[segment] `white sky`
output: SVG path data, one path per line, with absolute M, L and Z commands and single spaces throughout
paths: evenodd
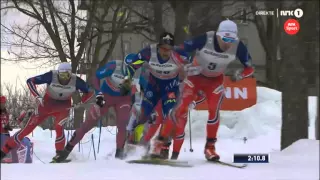
M 41 73 L 44 73 L 54 68 L 55 67 L 47 68 L 36 68 L 36 66 L 29 63 L 21 63 L 1 62 L 1 85 L 5 83 L 7 83 L 12 84 L 14 87 L 17 79 L 17 85 L 20 86 L 21 84 L 26 86 L 25 82 L 27 78 L 37 75 Z M 1 57 L 8 57 L 8 53 L 6 51 L 2 50 L 1 51 Z
M 39 74 L 44 73 L 55 68 L 56 67 L 42 68 L 37 68 L 41 62 L 36 63 L 38 64 L 30 63 L 13 63 L 5 61 L 6 62 L 1 62 L 1 86 L 5 83 L 9 83 L 15 86 L 16 82 L 19 89 L 20 87 L 21 89 L 21 85 L 26 86 L 26 79 L 32 76 L 35 76 Z M 27 16 L 15 10 L 10 10 L 4 17 L 2 13 L 1 12 L 2 17 L 1 18 L 1 23 L 5 25 L 5 26 L 9 26 L 10 24 L 15 23 L 21 25 L 25 24 L 28 20 L 32 19 Z M 6 58 L 10 57 L 10 56 L 6 47 L 2 46 L 1 47 L 1 57 Z M 8 38 L 12 38 L 13 37 L 9 37 L 5 36 Z

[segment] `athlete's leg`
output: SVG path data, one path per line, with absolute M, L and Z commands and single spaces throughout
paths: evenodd
M 172 136 L 175 125 L 169 113 L 172 112 L 173 107 L 176 105 L 179 91 L 179 87 L 177 87 L 162 92 L 162 105 L 163 111 L 164 123 L 162 127 L 159 135 L 156 141 L 155 140 L 155 145 L 152 154 L 152 156 L 158 156 L 161 158 L 165 158 L 165 157 L 161 155 L 162 148 L 165 143 L 167 143 L 169 138 Z
M 115 106 L 116 116 L 116 123 L 118 131 L 117 133 L 116 140 L 116 145 L 117 149 L 116 154 L 116 158 L 122 158 L 124 157 L 123 150 L 126 139 L 126 127 L 128 123 L 130 114 L 131 102 L 131 97 L 129 96 L 122 96 L 124 97 L 119 97 Z
M 202 85 L 202 88 L 207 98 L 208 108 L 209 114 L 209 118 L 207 122 L 207 141 L 205 147 L 205 155 L 207 159 L 212 161 L 217 160 L 220 158 L 215 149 L 215 144 L 220 121 L 220 115 L 219 113 L 220 109 L 224 96 L 223 75 L 214 78 L 210 78 L 210 82 L 207 83 Z
M 148 142 L 152 139 L 159 128 L 163 121 L 162 106 L 162 101 L 159 101 L 155 108 L 153 113 L 150 118 L 151 122 L 148 123 L 149 125 L 148 129 L 146 133 L 143 138 L 144 142 Z
M 68 142 L 63 151 L 58 153 L 53 159 L 53 161 L 57 162 L 61 162 L 65 160 L 73 149 L 77 143 L 79 143 L 86 133 L 96 125 L 99 119 L 103 117 L 108 111 L 108 107 L 109 109 L 110 105 L 109 103 L 100 108 L 98 105 L 94 104 L 89 107 L 87 115 L 85 121 L 80 127 L 76 129 L 71 138 Z M 109 102 L 111 101 L 107 101 L 105 102 Z
M 138 118 L 140 113 L 140 109 L 136 109 L 138 108 L 134 105 L 132 105 L 130 112 L 130 116 L 128 124 L 126 129 L 127 131 L 128 144 L 136 144 L 135 139 L 136 139 L 135 134 L 136 133 L 132 132 L 134 129 L 135 123 L 136 125 L 137 118 Z
M 55 128 L 56 134 L 55 147 L 57 152 L 62 151 L 63 151 L 65 146 L 65 142 L 64 125 L 68 120 L 69 116 L 69 110 L 63 110 L 53 115 L 55 118 Z
M 154 86 L 150 84 L 149 86 L 149 83 L 146 89 L 146 92 L 143 98 L 141 106 L 141 112 L 139 120 L 137 125 L 140 124 L 145 124 L 149 119 L 152 113 L 160 98 L 161 97 L 157 88 L 157 87 Z
M 88 131 L 92 129 L 97 123 L 100 118 L 106 115 L 110 106 L 109 103 L 107 106 L 107 104 L 105 105 L 101 108 L 95 104 L 92 104 L 88 110 L 90 112 L 88 113 L 87 114 L 85 121 L 80 127 L 76 129 L 68 143 L 67 146 L 69 145 L 74 146 L 78 143 L 80 142 L 80 141 Z
M 197 92 L 199 89 L 198 85 L 202 80 L 202 76 L 191 76 L 184 80 L 180 88 L 180 95 L 176 106 L 173 111 L 173 117 L 177 123 L 177 125 L 175 133 L 173 139 L 173 151 L 171 159 L 177 159 L 184 141 L 185 133 L 185 126 L 187 122 L 187 117 L 189 109 L 188 110 L 189 105 L 196 97 Z

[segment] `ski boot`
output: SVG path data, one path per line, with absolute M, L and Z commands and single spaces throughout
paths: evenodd
M 74 146 L 73 146 L 68 143 L 65 148 L 64 150 L 60 151 L 56 151 L 56 156 L 54 157 L 53 158 L 51 163 L 59 163 L 63 162 L 67 160 L 67 158 L 72 150 Z
M 220 157 L 216 152 L 215 148 L 215 144 L 217 140 L 216 138 L 212 139 L 207 139 L 207 141 L 205 146 L 204 155 L 205 153 L 205 158 L 209 161 L 217 161 L 221 158 Z
M 139 140 L 141 141 L 137 144 L 140 146 L 144 149 L 145 153 L 143 154 L 147 155 L 149 152 L 151 148 L 150 141 L 146 142 L 148 141 L 145 141 L 143 137 Z
M 162 137 L 158 137 L 158 139 L 154 141 L 154 146 L 152 151 L 150 155 L 150 159 L 151 158 L 163 159 L 161 154 L 163 146 L 164 146 L 165 142 L 164 143 L 164 138 Z M 162 151 L 165 153 L 166 150 Z
M 172 152 L 171 159 L 172 160 L 177 160 L 179 155 L 179 152 Z
M 117 148 L 116 150 L 115 157 L 116 159 L 120 159 L 121 160 L 125 159 L 126 155 L 123 148 L 119 149 L 121 148 Z
M 163 159 L 168 159 L 169 157 L 169 151 L 171 143 L 172 142 L 167 142 L 169 143 L 166 143 L 162 146 L 160 154 L 160 158 Z

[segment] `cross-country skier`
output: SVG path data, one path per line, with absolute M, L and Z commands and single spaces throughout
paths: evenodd
M 182 47 L 186 52 L 197 52 L 188 73 L 190 75 L 184 80 L 181 93 L 182 98 L 176 108 L 172 115 L 178 123 L 176 131 L 177 134 L 183 134 L 187 120 L 188 106 L 195 98 L 195 94 L 199 91 L 203 91 L 207 99 L 209 115 L 209 118 L 207 122 L 207 139 L 204 152 L 205 156 L 208 161 L 214 161 L 220 158 L 216 151 L 215 144 L 217 140 L 217 133 L 220 120 L 219 113 L 220 107 L 224 97 L 224 88 L 223 84 L 224 78 L 224 74 L 228 65 L 237 58 L 238 58 L 245 68 L 241 71 L 237 71 L 232 77 L 232 81 L 238 81 L 253 75 L 254 69 L 251 64 L 251 58 L 246 47 L 238 38 L 238 30 L 237 26 L 233 21 L 225 20 L 220 23 L 217 31 L 210 31 L 193 39 L 185 41 Z M 183 142 L 182 140 L 175 148 L 176 153 L 179 153 Z
M 142 65 L 147 64 L 150 71 L 150 75 L 148 80 L 148 84 L 145 89 L 145 92 L 141 107 L 141 116 L 135 126 L 137 126 L 140 124 L 145 124 L 148 120 L 154 108 L 157 104 L 159 100 L 162 100 L 162 109 L 165 120 L 169 112 L 176 104 L 179 91 L 179 81 L 182 76 L 184 77 L 184 65 L 189 63 L 189 58 L 185 58 L 185 54 L 177 52 L 173 50 L 174 46 L 174 37 L 171 33 L 165 32 L 160 36 L 158 44 L 153 44 L 141 50 L 134 58 L 129 60 L 125 59 L 128 65 L 127 72 L 129 78 L 132 78 L 136 70 L 140 68 Z M 157 143 L 158 147 L 151 153 L 151 156 L 155 155 L 155 156 L 159 157 L 161 148 L 164 143 L 161 144 Z M 158 136 L 158 141 L 164 142 L 166 141 L 162 136 Z M 165 123 L 172 123 L 171 119 L 166 121 Z
M 69 114 L 69 110 L 72 106 L 71 105 L 71 98 L 72 94 L 78 90 L 82 91 L 84 94 L 82 97 L 82 103 L 84 103 L 94 94 L 89 92 L 89 88 L 85 81 L 80 78 L 71 72 L 72 68 L 70 63 L 64 62 L 58 66 L 58 70 L 53 70 L 48 72 L 28 79 L 27 84 L 29 88 L 31 93 L 36 99 L 38 105 L 37 110 L 33 114 L 26 124 L 25 127 L 20 130 L 6 142 L 6 145 L 2 148 L 1 155 L 1 159 L 14 148 L 18 146 L 23 138 L 29 134 L 41 123 L 46 119 L 52 115 L 55 119 L 55 124 L 56 138 L 55 143 L 56 153 L 59 154 L 64 148 L 65 142 L 65 138 L 63 126 L 64 122 L 68 119 Z M 47 86 L 44 97 L 41 96 L 37 90 L 36 85 L 40 85 L 42 84 L 47 84 Z
M 129 138 L 128 143 L 129 145 L 134 144 L 147 145 L 147 149 L 150 141 L 154 136 L 159 128 L 163 123 L 163 118 L 161 101 L 159 101 L 152 113 L 150 118 L 145 125 L 139 125 L 144 128 L 142 132 L 143 133 L 142 137 L 136 130 L 141 128 L 136 128 Z M 133 129 L 131 127 L 134 123 L 140 116 L 141 104 L 145 89 L 148 83 L 147 80 L 149 76 L 148 71 L 144 65 L 141 69 L 141 74 L 139 80 L 140 93 L 135 93 L 135 103 L 133 101 L 132 112 L 128 126 L 128 130 Z M 169 150 L 172 143 L 172 138 L 169 138 L 167 143 L 163 144 L 160 155 L 164 159 L 169 159 Z M 199 91 L 196 101 L 192 102 L 189 107 L 192 109 L 198 104 L 202 103 L 206 99 L 203 93 Z M 181 140 L 179 136 L 173 138 L 174 142 L 177 141 L 179 145 Z M 173 152 L 171 159 L 176 159 L 177 155 Z M 141 137 L 140 141 L 137 141 L 137 136 Z M 172 150 L 175 152 L 175 149 Z
M 64 161 L 69 155 L 77 143 L 79 143 L 85 134 L 96 125 L 99 119 L 106 115 L 110 107 L 114 106 L 116 114 L 116 123 L 118 131 L 116 137 L 116 149 L 115 158 L 123 159 L 125 157 L 124 150 L 124 146 L 126 139 L 126 126 L 130 118 L 131 98 L 132 82 L 128 80 L 124 73 L 127 65 L 124 61 L 120 60 L 113 60 L 108 62 L 103 66 L 96 70 L 96 73 L 93 79 L 94 88 L 96 89 L 96 96 L 98 97 L 97 101 L 100 107 L 92 106 L 84 123 L 74 132 L 72 137 L 66 146 L 63 152 L 56 156 L 55 161 L 58 163 Z
M 148 82 L 149 75 L 150 73 L 148 69 L 147 64 L 144 64 L 140 69 L 141 72 L 139 78 L 139 92 L 134 94 L 132 99 L 132 103 L 133 105 L 131 111 L 131 115 L 130 120 L 127 127 L 128 133 L 128 144 L 144 144 L 144 142 L 150 142 L 142 140 L 146 137 L 140 139 L 135 136 L 145 136 L 147 131 L 148 133 L 150 128 L 152 129 L 151 124 L 152 126 L 154 121 L 155 115 L 159 113 L 154 111 L 157 111 L 155 110 L 161 108 L 160 102 L 159 104 L 158 102 L 157 108 L 155 108 L 151 114 L 151 116 L 147 122 L 147 123 L 139 125 L 138 127 L 134 128 L 135 123 L 139 118 L 141 114 L 141 106 L 142 100 L 144 97 L 145 90 L 147 86 Z M 135 54 L 130 54 L 126 57 L 129 58 L 133 58 L 137 55 Z M 143 131 L 136 132 L 141 129 L 143 129 Z M 131 130 L 135 130 L 132 133 Z M 138 134 L 141 133 L 143 134 Z M 152 136 L 154 135 L 153 133 Z
M 140 116 L 141 118 L 141 106 L 142 100 L 144 97 L 145 90 L 148 84 L 148 79 L 150 73 L 146 63 L 140 68 L 141 72 L 139 78 L 139 87 L 140 91 L 139 92 L 134 94 L 132 100 L 131 114 L 129 122 L 127 127 L 128 133 L 128 141 L 127 139 L 128 150 L 135 147 L 133 146 L 136 145 L 141 145 L 145 147 L 148 151 L 150 139 L 154 136 L 160 125 L 163 121 L 161 102 L 162 101 L 159 101 L 156 107 L 155 107 L 148 120 L 145 124 L 141 124 L 135 128 L 133 127 Z M 131 58 L 137 55 L 135 54 L 129 54 L 126 58 Z

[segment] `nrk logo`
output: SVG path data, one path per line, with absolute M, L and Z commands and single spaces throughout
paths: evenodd
M 300 25 L 298 21 L 294 19 L 288 19 L 284 24 L 284 28 L 285 32 L 289 35 L 294 35 L 298 33 L 300 29 Z
M 297 18 L 301 18 L 303 15 L 303 10 L 299 8 L 295 9 L 294 11 L 292 10 L 280 10 L 280 16 L 295 16 Z

